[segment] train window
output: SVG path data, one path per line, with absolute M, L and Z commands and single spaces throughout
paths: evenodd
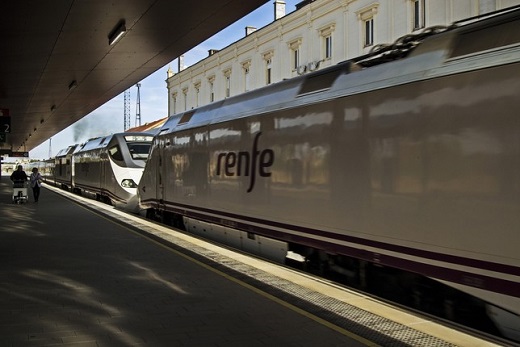
M 114 160 L 119 161 L 123 161 L 123 156 L 121 151 L 118 145 L 112 147 L 108 150 L 110 155 Z
M 167 129 L 161 129 L 161 130 L 158 135 L 160 136 L 161 135 L 165 134 L 169 132 L 169 128 L 165 128 Z
M 344 71 L 343 65 L 342 67 L 335 69 L 312 75 L 305 79 L 302 85 L 298 94 L 299 95 L 325 90 L 330 88 L 338 76 Z
M 475 30 L 462 33 L 458 36 L 456 43 L 452 52 L 451 57 L 456 57 L 506 46 L 520 42 L 520 30 L 518 30 L 518 21 L 509 21 L 511 22 L 500 23 L 491 27 L 486 27 Z
M 191 119 L 195 111 L 190 111 L 192 112 L 187 112 L 183 114 L 183 115 L 179 121 L 178 125 L 188 123 Z
M 132 159 L 139 160 L 146 160 L 148 157 L 149 152 L 151 144 L 149 143 L 129 143 L 128 145 L 129 151 L 132 157 Z

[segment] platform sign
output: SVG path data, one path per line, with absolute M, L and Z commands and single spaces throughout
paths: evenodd
M 11 157 L 23 157 L 28 158 L 29 156 L 29 152 L 12 152 L 10 156 Z
M 11 117 L 9 116 L 7 116 L 3 115 L 5 116 L 0 116 L 0 133 L 10 133 L 11 127 Z

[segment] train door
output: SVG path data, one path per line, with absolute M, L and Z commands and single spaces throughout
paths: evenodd
M 164 170 L 165 164 L 164 166 L 165 152 L 165 140 L 160 140 L 157 153 L 158 154 L 157 163 L 156 177 L 155 178 L 157 183 L 156 186 L 156 195 L 159 206 L 159 210 L 164 211 L 165 207 L 164 202 L 165 197 L 165 193 Z
M 76 158 L 72 155 L 71 154 L 70 163 L 71 172 L 70 179 L 70 189 L 74 189 L 75 183 L 74 178 L 75 180 L 75 167 L 74 158 Z M 60 178 L 62 175 L 62 165 L 60 165 L 59 172 Z M 55 176 L 56 178 L 56 174 L 55 172 Z
M 110 165 L 109 161 L 108 152 L 105 151 L 105 149 L 102 149 L 100 155 L 100 181 L 99 179 L 100 185 L 100 194 L 102 195 L 106 194 L 106 191 L 112 191 L 110 186 L 110 173 L 109 175 L 110 170 L 109 165 Z
M 112 160 L 117 161 L 122 161 L 123 159 L 121 151 L 118 145 L 113 146 L 114 142 L 114 137 L 105 137 L 101 142 L 102 147 L 100 149 L 100 181 L 99 179 L 100 185 L 99 189 L 101 194 L 107 202 L 111 201 L 110 198 L 110 193 L 113 193 L 117 195 L 116 187 L 115 183 L 116 179 L 114 175 L 114 170 L 112 166 Z

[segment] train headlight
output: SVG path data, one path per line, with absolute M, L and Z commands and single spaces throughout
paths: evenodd
M 137 184 L 131 179 L 125 179 L 121 181 L 121 186 L 125 188 L 137 188 Z

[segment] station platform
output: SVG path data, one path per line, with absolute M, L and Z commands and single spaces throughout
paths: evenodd
M 173 229 L 152 223 L 138 216 L 130 215 L 94 200 L 84 198 L 45 184 L 38 203 L 34 203 L 30 192 L 28 204 L 18 205 L 11 202 L 12 187 L 9 178 L 4 176 L 0 181 L 0 347 L 31 346 L 318 346 L 495 346 L 489 342 L 432 321 L 423 316 L 411 313 L 320 279 L 212 244 Z

